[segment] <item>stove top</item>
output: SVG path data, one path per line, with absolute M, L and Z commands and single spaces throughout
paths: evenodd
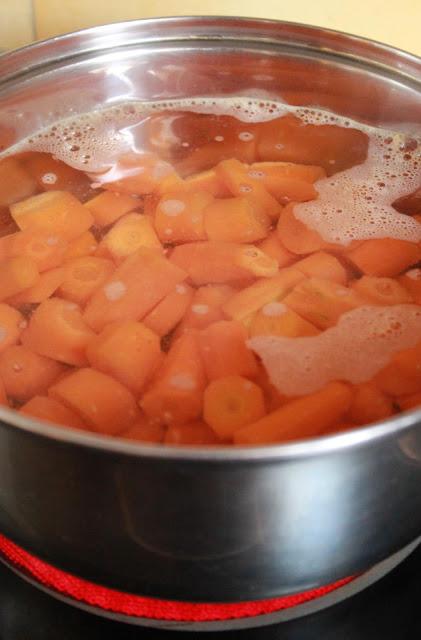
M 224 637 L 228 640 L 237 638 L 243 640 L 412 640 L 421 637 L 421 586 L 419 580 L 421 572 L 421 546 L 388 575 L 364 591 L 332 607 L 311 615 L 272 626 L 251 630 L 220 633 L 209 632 L 203 635 L 204 640 Z M 174 632 L 146 629 L 104 619 L 80 610 L 59 601 L 40 591 L 17 576 L 7 568 L 0 565 L 0 640 L 162 640 L 173 637 L 178 640 L 199 638 L 197 632 Z

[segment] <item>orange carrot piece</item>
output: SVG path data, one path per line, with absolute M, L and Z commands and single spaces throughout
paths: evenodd
M 117 165 L 110 170 L 110 172 L 95 178 L 101 182 L 100 186 L 105 189 L 131 195 L 142 195 L 151 193 L 157 190 L 165 179 L 177 177 L 176 172 L 170 164 L 162 160 L 157 156 L 153 154 L 139 154 L 131 153 L 119 158 Z M 123 177 L 114 181 L 112 178 L 119 174 Z
M 390 305 L 411 303 L 413 300 L 409 292 L 396 280 L 392 278 L 368 276 L 364 276 L 356 280 L 351 284 L 351 288 L 360 295 L 368 300 L 372 304 L 377 304 L 386 306 Z
M 33 396 L 38 395 L 42 395 L 64 370 L 64 366 L 56 361 L 40 355 L 21 345 L 11 345 L 0 354 L 0 376 L 3 382 L 7 395 L 17 401 L 23 403 L 29 400 Z
M 99 227 L 105 227 L 112 224 L 124 215 L 140 207 L 141 202 L 138 198 L 125 194 L 121 194 L 110 191 L 105 191 L 88 201 L 84 205 L 90 212 L 94 219 L 94 223 Z
M 63 262 L 68 245 L 65 239 L 59 235 L 55 236 L 47 232 L 20 231 L 4 237 L 0 239 L 0 260 L 8 258 L 25 256 L 35 262 L 39 271 L 42 272 L 60 266 Z
M 62 284 L 65 277 L 65 268 L 59 267 L 42 273 L 37 281 L 33 286 L 28 288 L 12 297 L 8 299 L 8 303 L 14 306 L 18 306 L 26 304 L 38 304 L 51 297 L 60 286 Z
M 323 330 L 327 328 L 335 325 L 341 315 L 357 307 L 367 304 L 366 300 L 353 290 L 333 282 L 317 278 L 309 278 L 299 283 L 283 300 L 284 304 L 289 307 L 310 323 Z
M 140 320 L 148 313 L 169 293 L 174 290 L 175 286 L 183 281 L 186 277 L 186 273 L 155 250 L 143 247 L 126 259 L 100 289 L 96 291 L 88 303 L 85 312 L 86 322 L 97 331 L 101 330 L 106 324 L 116 321 L 131 320 Z
M 193 300 L 193 289 L 185 284 L 178 284 L 175 289 L 164 297 L 161 301 L 143 320 L 143 324 L 161 337 L 170 333 L 179 323 L 183 319 Z
M 176 445 L 180 446 L 187 445 L 218 445 L 220 442 L 215 433 L 210 427 L 203 422 L 198 421 L 182 425 L 170 425 L 167 430 L 164 440 L 166 445 Z
M 70 365 L 83 366 L 88 362 L 85 353 L 87 345 L 94 336 L 93 332 L 85 322 L 78 306 L 74 303 L 58 298 L 51 298 L 44 301 L 37 307 L 30 319 L 28 327 L 21 336 L 22 344 L 37 353 Z
M 294 204 L 289 204 L 283 210 L 279 218 L 277 229 L 279 237 L 282 243 L 287 249 L 293 253 L 301 255 L 312 253 L 323 249 L 328 245 L 316 231 L 309 228 L 302 222 L 295 217 L 294 212 Z
M 139 415 L 134 397 L 127 388 L 115 379 L 103 373 L 90 368 L 82 368 L 63 378 L 50 387 L 49 396 L 62 403 L 73 411 L 80 415 L 84 422 L 97 432 L 111 435 L 115 435 L 125 430 L 136 421 Z
M 142 415 L 127 431 L 122 432 L 119 436 L 125 439 L 142 442 L 157 443 L 162 443 L 166 433 L 166 428 L 158 422 L 152 420 Z
M 230 318 L 241 321 L 246 320 L 263 306 L 276 300 L 280 300 L 300 282 L 304 277 L 302 273 L 292 268 L 282 269 L 277 275 L 270 278 L 260 280 L 234 294 L 223 306 L 224 313 Z
M 257 374 L 257 365 L 254 353 L 246 346 L 247 332 L 242 323 L 235 321 L 220 321 L 210 325 L 199 334 L 198 340 L 207 378 L 211 380 L 233 375 L 252 377 Z
M 262 170 L 251 169 L 247 172 L 249 176 L 260 180 L 270 194 L 274 197 L 281 203 L 286 204 L 291 201 L 296 202 L 305 202 L 317 198 L 318 193 L 314 186 L 310 182 L 289 177 L 264 176 L 266 172 Z M 259 164 L 267 164 L 265 163 L 256 163 Z
M 251 172 L 260 172 L 265 174 L 257 177 L 262 180 L 266 187 L 271 193 L 277 189 L 277 183 L 285 179 L 291 179 L 312 184 L 317 181 L 326 177 L 326 171 L 320 166 L 287 162 L 255 162 L 250 167 Z
M 268 377 L 267 373 L 263 366 L 259 364 L 259 369 L 258 374 L 254 380 L 262 390 L 264 397 L 266 410 L 268 413 L 274 411 L 285 404 L 292 399 L 281 394 L 271 382 Z
M 78 258 L 86 256 L 93 255 L 97 251 L 98 244 L 92 232 L 87 231 L 74 240 L 69 243 L 67 248 L 64 254 L 64 262 Z
M 185 179 L 182 187 L 188 191 L 206 191 L 215 197 L 221 198 L 229 196 L 230 192 L 218 177 L 214 168 L 190 176 Z
M 58 293 L 60 297 L 82 305 L 87 302 L 95 292 L 107 279 L 115 271 L 115 265 L 109 260 L 92 256 L 85 256 L 69 261 L 64 268 L 64 276 Z
M 67 164 L 59 160 L 53 158 L 51 155 L 42 153 L 32 154 L 24 160 L 24 166 L 31 176 L 37 181 L 38 187 L 44 191 L 57 190 L 69 192 L 82 201 L 89 197 L 92 191 L 91 182 L 86 174 L 71 167 Z
M 2 263 L 0 271 L 0 302 L 15 295 L 36 284 L 39 279 L 39 272 L 36 264 L 32 259 L 25 256 L 21 256 L 8 259 Z
M 305 275 L 309 277 L 315 277 L 335 282 L 341 285 L 345 285 L 347 282 L 347 272 L 345 268 L 336 257 L 323 251 L 320 251 L 306 257 L 295 263 L 294 268 L 300 271 Z
M 105 257 L 110 257 L 119 262 L 143 247 L 161 250 L 162 246 L 156 234 L 151 221 L 149 217 L 141 214 L 132 213 L 124 216 L 109 230 L 100 243 L 98 249 L 97 254 Z
M 234 443 L 240 445 L 265 444 L 288 441 L 316 436 L 321 433 L 340 420 L 348 410 L 352 402 L 353 392 L 350 386 L 340 382 L 331 382 L 318 392 L 293 400 L 270 414 L 234 432 Z
M 161 360 L 160 338 L 141 323 L 132 321 L 109 324 L 99 335 L 93 338 L 88 345 L 86 353 L 91 366 L 114 377 L 136 394 L 140 393 L 146 383 L 150 379 Z
M 32 195 L 37 191 L 37 184 L 33 177 L 29 174 L 18 160 L 14 158 L 6 158 L 0 162 L 0 206 L 8 206 Z
M 5 387 L 3 382 L 0 378 L 0 405 L 3 406 L 9 407 L 9 403 L 7 398 L 6 393 Z
M 279 268 L 285 267 L 291 265 L 297 258 L 297 256 L 284 247 L 279 238 L 277 231 L 276 230 L 269 233 L 267 237 L 257 244 L 257 247 L 271 258 L 275 259 Z
M 202 409 L 202 399 L 205 382 L 204 370 L 196 335 L 192 333 L 185 333 L 175 342 L 166 356 L 162 365 L 158 370 L 151 386 L 144 394 L 140 402 L 140 406 L 149 417 L 157 418 L 166 424 L 181 424 L 192 421 L 199 417 Z
M 158 203 L 155 214 L 154 222 L 156 231 L 160 240 L 164 243 L 178 243 L 199 241 L 207 238 L 204 222 L 204 212 L 207 206 L 212 202 L 213 198 L 209 192 L 203 191 L 193 192 L 173 191 L 165 194 Z
M 10 346 L 17 343 L 23 331 L 27 326 L 27 322 L 21 313 L 10 305 L 4 303 L 0 303 L 0 353 Z
M 84 430 L 88 429 L 79 415 L 56 400 L 45 396 L 35 396 L 19 409 L 19 412 L 32 417 L 59 425 Z
M 407 395 L 399 396 L 397 399 L 397 403 L 401 411 L 406 411 L 417 408 L 421 407 L 421 391 L 415 393 Z
M 357 385 L 354 390 L 354 396 L 349 410 L 347 416 L 351 422 L 357 425 L 365 425 L 385 419 L 391 416 L 394 412 L 392 400 L 377 387 L 373 384 L 368 383 Z
M 215 322 L 225 319 L 225 315 L 222 310 L 222 305 L 232 296 L 235 291 L 230 285 L 206 285 L 198 288 L 194 293 L 192 301 L 176 333 L 180 335 L 184 332 L 193 329 L 203 329 Z
M 399 283 L 406 289 L 412 298 L 415 303 L 421 305 L 421 268 L 415 268 L 410 270 L 398 278 Z
M 259 386 L 245 378 L 238 375 L 232 375 L 214 380 L 205 388 L 203 410 L 204 418 L 220 439 L 230 439 L 234 433 L 246 425 L 262 419 L 265 414 L 265 406 L 263 393 Z
M 421 259 L 421 248 L 418 244 L 406 241 L 389 238 L 381 238 L 367 240 L 348 252 L 347 256 L 359 271 L 367 275 L 383 277 L 394 277 L 398 275 Z
M 89 229 L 93 223 L 93 218 L 88 209 L 81 204 L 71 193 L 64 191 L 50 191 L 36 195 L 12 205 L 10 209 L 13 218 L 21 230 L 42 231 L 61 236 L 71 241 Z
M 315 326 L 300 316 L 281 302 L 271 302 L 262 307 L 253 317 L 248 328 L 250 337 L 261 335 L 284 336 L 288 337 L 311 336 L 321 333 Z
M 373 381 L 384 393 L 395 396 L 407 395 L 421 391 L 421 342 L 415 346 L 402 351 L 394 355 L 389 364 L 381 371 L 376 375 Z
M 204 218 L 207 237 L 211 240 L 226 242 L 245 243 L 249 243 L 261 240 L 267 236 L 270 226 L 270 219 L 264 212 L 256 200 L 252 200 L 245 197 L 239 197 L 219 199 L 208 205 L 205 210 Z

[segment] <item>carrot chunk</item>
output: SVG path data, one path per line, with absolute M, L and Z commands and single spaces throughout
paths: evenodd
M 220 439 L 230 439 L 234 433 L 246 425 L 260 420 L 265 414 L 265 407 L 263 393 L 259 386 L 245 378 L 238 375 L 222 377 L 212 381 L 207 387 L 204 394 L 204 418 Z
M 207 206 L 212 202 L 213 198 L 209 192 L 203 191 L 192 192 L 174 191 L 165 194 L 158 203 L 155 214 L 154 222 L 156 231 L 161 242 L 174 244 L 204 240 L 207 238 L 204 221 L 204 212 Z
M 284 336 L 288 337 L 309 336 L 317 335 L 320 332 L 313 324 L 302 318 L 294 311 L 281 302 L 276 301 L 267 304 L 254 315 L 248 328 L 249 335 L 252 337 L 260 335 Z
M 221 198 L 222 197 L 226 197 L 230 195 L 230 191 L 226 187 L 221 181 L 217 175 L 214 168 L 190 176 L 184 180 L 184 188 L 188 191 L 206 191 L 215 197 Z
M 45 396 L 35 396 L 20 408 L 19 412 L 29 416 L 64 426 L 78 429 L 87 430 L 87 427 L 79 415 L 56 400 Z
M 86 322 L 97 331 L 101 330 L 106 324 L 116 321 L 131 320 L 140 320 L 151 310 L 186 277 L 186 273 L 155 250 L 143 247 L 126 259 L 100 289 L 96 291 L 88 303 L 85 312 Z
M 353 392 L 350 386 L 340 382 L 332 382 L 319 391 L 292 401 L 266 416 L 235 431 L 234 436 L 234 442 L 239 445 L 264 444 L 287 441 L 311 437 L 318 435 L 340 420 L 348 410 L 352 402 Z
M 193 300 L 193 289 L 185 284 L 178 284 L 173 291 L 168 294 L 161 301 L 143 320 L 143 324 L 161 337 L 170 333 L 179 323 L 183 319 Z
M 354 391 L 354 396 L 349 410 L 347 415 L 350 421 L 357 425 L 363 425 L 382 420 L 391 416 L 394 412 L 392 400 L 377 387 L 373 384 L 368 383 L 358 385 Z
M 53 235 L 47 232 L 21 231 L 4 237 L 0 239 L 0 259 L 25 256 L 35 262 L 39 271 L 42 272 L 60 266 L 63 262 L 68 245 L 65 239 L 59 235 Z
M 341 285 L 345 285 L 347 282 L 347 272 L 345 268 L 336 257 L 323 251 L 320 251 L 312 254 L 295 263 L 294 268 L 300 271 L 305 275 L 309 277 L 315 277 L 335 282 Z
M 0 303 L 0 353 L 10 346 L 17 343 L 23 331 L 27 325 L 27 322 L 19 311 L 9 305 L 4 303 Z
M 154 249 L 162 249 L 162 246 L 156 234 L 151 221 L 149 217 L 141 214 L 132 213 L 124 216 L 109 230 L 100 243 L 98 249 L 98 254 L 106 257 L 110 257 L 119 262 L 143 247 Z
M 219 199 L 208 205 L 205 211 L 205 228 L 207 236 L 210 240 L 226 242 L 245 243 L 251 243 L 262 239 L 267 236 L 270 226 L 270 220 L 259 205 L 256 200 L 251 200 L 245 197 L 239 197 Z
M 294 262 L 298 257 L 283 246 L 276 230 L 269 233 L 265 239 L 257 243 L 257 247 L 267 255 L 275 260 L 280 268 L 288 266 Z
M 34 153 L 24 160 L 24 166 L 31 176 L 37 181 L 38 187 L 44 191 L 57 190 L 69 192 L 82 201 L 89 197 L 92 192 L 90 179 L 84 173 L 73 168 L 64 162 L 56 159 L 48 154 L 40 153 Z
M 277 229 L 279 237 L 282 243 L 290 252 L 301 255 L 311 253 L 322 250 L 327 244 L 323 239 L 316 231 L 309 228 L 294 215 L 294 204 L 289 204 L 283 210 L 279 218 Z
M 39 278 L 33 286 L 28 288 L 8 299 L 8 303 L 14 306 L 18 306 L 26 304 L 37 304 L 51 297 L 60 286 L 65 278 L 65 269 L 61 267 L 41 273 Z
M 240 322 L 234 321 L 220 321 L 210 325 L 199 334 L 199 344 L 207 378 L 211 380 L 233 375 L 252 377 L 257 374 L 257 366 L 255 357 L 252 351 L 246 346 L 247 332 L 245 328 Z
M 37 184 L 33 177 L 29 174 L 18 160 L 14 158 L 6 158 L 0 162 L 0 206 L 8 206 L 32 195 L 37 191 Z
M 415 268 L 410 270 L 398 278 L 399 283 L 406 289 L 412 298 L 415 303 L 421 305 L 421 268 Z
M 92 232 L 87 231 L 69 243 L 67 248 L 64 253 L 64 262 L 77 258 L 92 255 L 97 251 L 98 244 Z
M 138 414 L 135 399 L 128 389 L 115 379 L 103 373 L 90 368 L 82 368 L 63 378 L 50 387 L 49 393 L 50 397 L 60 402 L 80 416 L 84 422 L 97 432 L 110 435 L 115 435 L 125 430 L 136 421 Z
M 118 159 L 118 163 L 108 172 L 97 177 L 103 188 L 109 190 L 131 195 L 142 195 L 151 193 L 155 191 L 159 188 L 163 181 L 169 178 L 176 177 L 176 172 L 170 164 L 162 160 L 157 156 L 153 154 L 137 154 L 133 153 L 124 155 Z M 122 177 L 113 181 L 113 177 L 120 175 Z
M 154 372 L 161 358 L 160 341 L 157 335 L 140 323 L 131 321 L 110 324 L 98 335 L 91 340 L 87 348 L 87 356 L 91 366 L 114 377 L 136 394 L 140 393 L 145 384 Z
M 132 211 L 140 206 L 141 202 L 138 198 L 125 194 L 121 194 L 109 191 L 105 191 L 85 203 L 85 207 L 89 210 L 93 217 L 95 224 L 99 227 L 105 227 L 112 224 L 124 215 Z
M 213 284 L 200 287 L 194 292 L 192 301 L 183 319 L 179 329 L 180 334 L 187 330 L 194 329 L 203 329 L 215 322 L 225 319 L 225 315 L 222 309 L 222 305 L 235 293 L 235 289 L 228 285 L 211 285 Z
M 162 443 L 166 433 L 166 428 L 158 422 L 153 421 L 143 416 L 126 431 L 125 431 L 118 435 L 123 438 L 135 441 L 154 443 Z
M 363 276 L 359 279 L 354 281 L 351 286 L 352 289 L 365 298 L 370 301 L 370 304 L 377 304 L 386 306 L 390 305 L 410 303 L 414 300 L 408 291 L 396 280 L 392 278 L 368 276 Z
M 202 400 L 205 383 L 205 374 L 196 335 L 192 333 L 185 333 L 172 346 L 159 369 L 151 386 L 144 394 L 140 402 L 140 406 L 147 415 L 153 418 L 158 418 L 166 424 L 182 424 L 194 420 L 200 416 L 202 409 Z
M 17 401 L 24 403 L 34 396 L 43 394 L 65 369 L 63 365 L 54 360 L 40 355 L 21 345 L 11 345 L 0 354 L 0 376 L 3 382 L 7 395 Z
M 419 392 L 407 395 L 399 396 L 397 399 L 397 403 L 401 411 L 406 411 L 417 408 L 421 406 L 421 390 Z
M 0 378 L 0 405 L 4 406 L 9 407 L 9 403 L 6 395 L 6 391 L 4 385 L 4 384 Z
M 421 342 L 415 346 L 402 351 L 394 355 L 389 364 L 375 376 L 374 382 L 384 393 L 395 396 L 398 396 L 415 393 L 421 390 Z
M 39 279 L 39 274 L 36 263 L 32 259 L 25 256 L 21 256 L 8 259 L 2 263 L 0 271 L 0 302 L 15 295 L 36 284 Z
M 382 238 L 366 240 L 348 252 L 347 256 L 356 267 L 363 273 L 370 276 L 391 277 L 397 276 L 412 265 L 417 263 L 421 258 L 421 247 L 415 243 L 389 238 Z
M 92 256 L 84 256 L 67 262 L 64 268 L 64 276 L 58 293 L 60 297 L 74 302 L 83 305 L 106 280 L 112 274 L 115 269 L 115 265 L 109 260 Z
M 12 205 L 10 209 L 12 216 L 21 230 L 38 231 L 45 231 L 53 235 L 60 235 L 71 241 L 90 228 L 93 223 L 93 218 L 88 209 L 81 204 L 71 193 L 64 191 L 50 191 L 36 195 Z
M 30 319 L 28 327 L 22 334 L 22 344 L 36 353 L 71 365 L 84 366 L 87 362 L 85 351 L 88 344 L 95 334 L 85 322 L 78 306 L 74 303 L 58 298 L 51 298 L 42 302 L 34 312 Z
M 186 445 L 215 445 L 220 444 L 220 441 L 213 430 L 203 422 L 197 421 L 188 424 L 180 425 L 170 425 L 167 430 L 164 441 L 166 445 L 177 445 L 181 446 Z

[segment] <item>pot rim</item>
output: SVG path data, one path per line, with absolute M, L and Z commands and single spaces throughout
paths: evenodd
M 421 70 L 421 57 L 378 41 L 336 30 L 293 22 L 249 17 L 204 15 L 163 17 L 123 21 L 86 28 L 36 42 L 0 55 L 0 87 L 42 69 L 52 62 L 59 63 L 88 54 L 100 54 L 105 48 L 127 47 L 134 43 L 129 40 L 120 41 L 117 36 L 126 30 L 134 32 L 137 44 L 165 43 L 186 40 L 195 42 L 199 40 L 245 42 L 268 45 L 287 46 L 298 51 L 326 53 L 349 61 L 355 64 L 364 62 L 383 70 L 418 81 L 415 72 Z M 0 407 L 0 423 L 7 428 L 18 428 L 34 436 L 108 453 L 125 455 L 134 458 L 216 463 L 249 462 L 260 463 L 321 456 L 335 451 L 368 445 L 421 425 L 421 409 L 402 413 L 383 421 L 349 431 L 290 443 L 248 447 L 244 446 L 211 447 L 207 446 L 175 446 L 144 443 L 77 430 L 69 427 L 55 426 L 21 414 L 14 410 Z M 151 26 L 170 29 L 181 26 L 186 32 L 157 36 L 141 33 L 136 35 L 136 28 Z M 237 37 L 222 37 L 221 25 L 232 28 L 239 25 Z M 190 31 L 194 25 L 205 27 L 214 26 L 215 32 L 205 31 L 195 34 Z M 49 51 L 58 45 L 64 49 L 63 56 Z M 334 49 L 323 44 L 322 39 L 342 46 Z M 117 35 L 113 45 L 104 39 Z M 298 35 L 311 43 L 292 39 Z M 81 46 L 81 38 L 86 42 L 86 47 Z M 393 60 L 394 65 L 388 65 L 385 61 Z M 369 57 L 361 57 L 361 51 L 365 52 Z M 407 73 L 410 66 L 415 75 Z

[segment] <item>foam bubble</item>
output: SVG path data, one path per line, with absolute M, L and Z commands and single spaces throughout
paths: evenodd
M 320 389 L 331 381 L 342 380 L 356 384 L 368 381 L 389 363 L 394 354 L 404 349 L 412 347 L 421 341 L 421 308 L 417 305 L 396 305 L 392 307 L 370 306 L 363 306 L 342 315 L 337 325 L 316 336 L 300 337 L 257 336 L 248 340 L 248 344 L 262 360 L 271 381 L 282 394 L 293 396 L 312 393 Z

